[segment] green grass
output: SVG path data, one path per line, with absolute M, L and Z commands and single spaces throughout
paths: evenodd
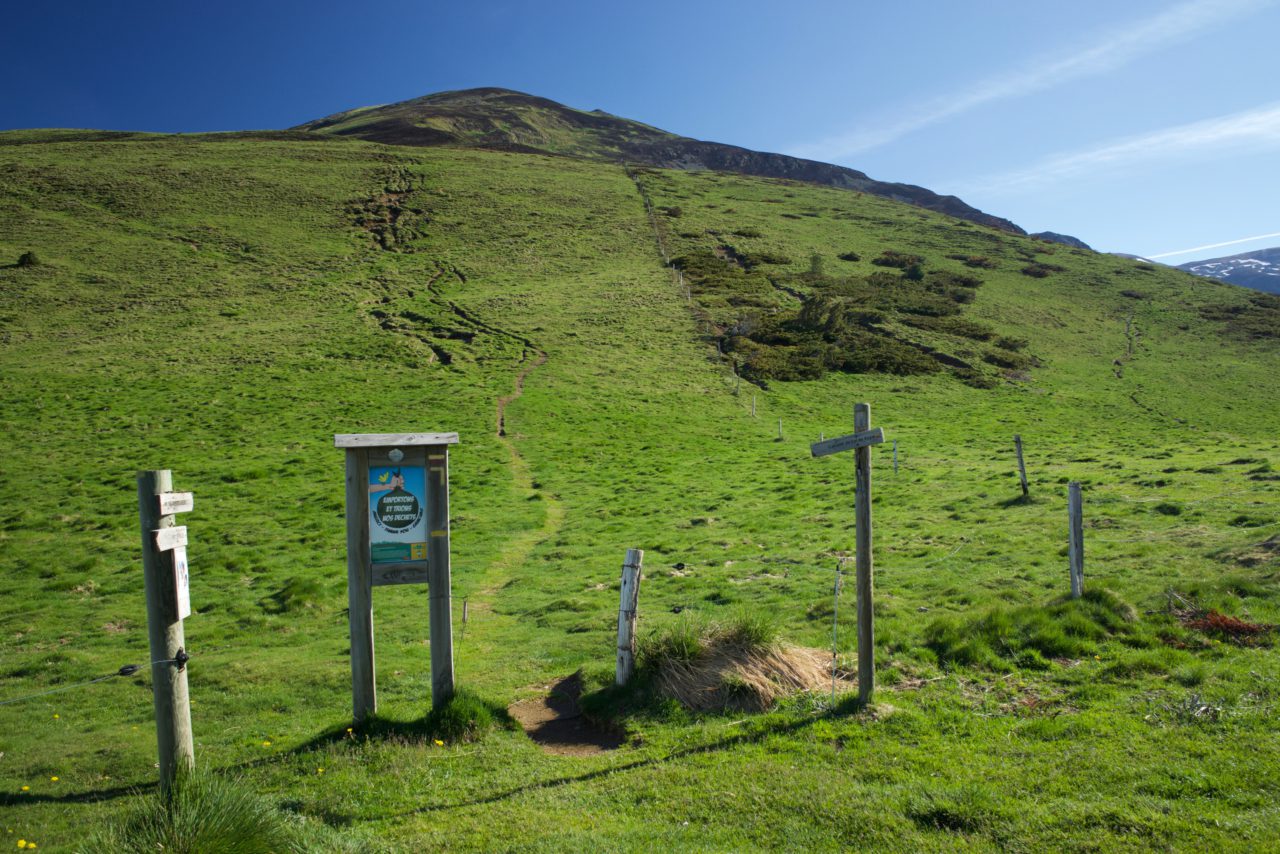
M 1275 738 L 1275 648 L 1234 646 L 1183 627 L 1167 614 L 1166 590 L 1251 622 L 1280 624 L 1276 555 L 1261 545 L 1280 531 L 1278 352 L 1265 337 L 1232 334 L 1225 319 L 1248 311 L 1253 332 L 1267 324 L 1246 292 L 1127 260 L 1039 243 L 853 192 L 713 174 L 650 171 L 641 179 L 655 206 L 682 210 L 657 219 L 672 258 L 731 244 L 799 284 L 820 255 L 825 275 L 869 277 L 886 250 L 984 280 L 960 316 L 978 327 L 891 325 L 896 334 L 977 363 L 995 387 L 977 390 L 946 372 L 917 376 L 830 373 L 808 382 L 737 383 L 698 312 L 663 267 L 636 183 L 620 168 L 564 158 L 245 135 L 191 137 L 21 132 L 0 135 L 0 461 L 0 702 L 105 674 L 148 656 L 133 475 L 139 468 L 172 468 L 175 488 L 197 495 L 189 525 L 193 616 L 185 623 L 198 759 L 330 841 L 402 850 L 1105 849 L 1262 847 L 1277 836 Z M 594 687 L 610 679 L 624 549 L 645 548 L 639 635 L 679 634 L 681 622 L 766 614 L 788 642 L 830 648 L 833 569 L 853 548 L 852 463 L 847 454 L 812 460 L 808 443 L 850 431 L 852 403 L 866 400 L 900 456 L 895 475 L 889 444 L 874 449 L 878 705 L 867 711 L 801 696 L 764 715 L 637 714 L 626 718 L 627 746 L 591 758 L 548 755 L 495 713 L 582 668 Z M 431 735 L 425 588 L 396 586 L 375 591 L 380 726 L 350 733 L 342 463 L 334 432 L 459 431 L 451 462 L 456 673 L 476 701 L 454 740 Z M 150 687 L 144 673 L 0 708 L 0 829 L 50 850 L 74 849 L 93 827 L 124 819 L 155 779 Z M 1085 484 L 1087 600 L 1068 603 L 1065 491 L 1069 480 Z M 840 598 L 839 656 L 848 664 L 854 651 L 852 586 Z M 1033 500 L 1019 501 L 1013 434 L 1023 437 Z M 496 436 L 496 403 L 539 358 L 506 413 L 506 438 Z M 981 360 L 994 347 L 1035 357 L 1039 366 L 1003 367 Z M 495 723 L 478 741 L 465 735 L 482 708 Z M 1040 279 L 1019 272 L 1032 262 L 1063 267 Z M 395 205 L 398 231 L 376 230 Z M 1140 332 L 1128 353 L 1126 319 Z

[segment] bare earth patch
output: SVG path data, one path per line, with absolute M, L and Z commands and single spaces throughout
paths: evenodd
M 547 752 L 561 755 L 584 756 L 597 754 L 620 747 L 624 740 L 619 734 L 597 727 L 583 717 L 578 701 L 582 692 L 581 673 L 576 673 L 546 688 L 547 693 L 511 705 L 508 711 L 521 725 L 530 738 Z

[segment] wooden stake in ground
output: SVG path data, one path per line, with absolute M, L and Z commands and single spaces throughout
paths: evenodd
M 893 440 L 893 459 L 894 473 L 897 474 L 898 472 L 898 444 L 897 440 Z
M 637 616 L 639 587 L 642 575 L 643 550 L 628 548 L 623 566 L 620 589 L 620 606 L 618 620 L 616 668 L 616 684 L 620 686 L 625 685 L 633 672 L 635 655 L 635 628 Z
M 137 484 L 149 637 L 161 790 L 168 790 L 179 768 L 194 768 L 194 752 L 189 703 L 183 618 L 189 611 L 189 599 L 186 595 L 185 528 L 175 528 L 173 511 L 191 509 L 190 494 L 173 494 L 170 470 L 153 470 L 138 473 Z
M 1068 491 L 1069 505 L 1069 550 L 1071 598 L 1080 598 L 1083 593 L 1084 555 L 1081 484 L 1077 482 L 1070 482 Z
M 1029 497 L 1029 489 L 1023 455 L 1022 443 L 1020 435 L 1015 435 L 1014 439 L 1022 492 L 1024 497 Z
M 885 442 L 881 428 L 870 429 L 870 404 L 860 403 L 855 406 L 855 433 L 811 445 L 812 456 L 819 457 L 848 450 L 855 450 L 856 490 L 856 547 L 855 552 L 859 700 L 865 705 L 872 701 L 874 689 L 874 653 L 871 482 L 870 446 Z

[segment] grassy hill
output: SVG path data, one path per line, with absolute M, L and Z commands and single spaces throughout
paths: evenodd
M 186 622 L 198 762 L 235 775 L 300 821 L 315 848 L 393 850 L 1103 849 L 1261 848 L 1276 838 L 1276 653 L 1266 633 L 1250 645 L 1178 618 L 1187 602 L 1259 625 L 1279 623 L 1280 421 L 1274 306 L 1243 291 L 1175 271 L 1037 241 L 850 190 L 715 173 L 628 169 L 581 159 L 444 147 L 410 148 L 299 134 L 170 137 L 34 131 L 0 134 L 0 336 L 0 702 L 92 678 L 147 658 L 133 475 L 140 468 L 172 468 L 175 487 L 197 495 L 189 525 L 194 615 Z M 514 729 L 472 743 L 438 745 L 414 727 L 430 706 L 425 588 L 375 591 L 381 728 L 350 732 L 342 472 L 332 433 L 458 430 L 452 458 L 456 658 L 460 684 L 503 707 L 581 669 L 589 689 L 611 680 L 619 569 L 626 547 L 646 549 L 639 630 L 646 637 L 699 615 L 771 614 L 790 643 L 830 646 L 832 568 L 853 544 L 852 460 L 809 458 L 809 442 L 848 431 L 857 400 L 899 445 L 896 475 L 887 445 L 875 450 L 878 706 L 864 711 L 804 694 L 765 714 L 695 714 L 662 705 L 623 715 L 624 747 L 587 757 L 550 755 Z M 139 800 L 156 777 L 149 680 L 138 675 L 0 707 L 0 800 L 5 834 L 62 851 Z M 856 373 L 822 358 L 812 380 L 735 379 L 734 354 L 824 345 L 855 355 L 870 346 L 863 334 L 909 347 L 940 368 L 921 373 Z M 879 318 L 865 325 L 789 327 L 788 340 L 732 334 L 742 316 L 798 318 L 816 296 Z M 1066 492 L 1068 480 L 1085 484 L 1087 602 L 1066 604 Z M 919 314 L 939 273 L 980 278 L 957 314 Z M 1019 502 L 1012 434 L 1025 441 L 1033 501 Z M 853 656 L 852 590 L 841 600 L 841 656 Z M 888 253 L 918 257 L 921 276 L 873 262 Z M 1027 359 L 1007 366 L 987 360 L 1000 349 Z
M 295 130 L 404 146 L 447 146 L 548 154 L 616 163 L 632 163 L 680 170 L 707 170 L 797 180 L 866 192 L 1020 234 L 1026 233 L 1011 222 L 973 208 L 954 196 L 941 196 L 917 185 L 878 181 L 852 168 L 778 154 L 754 151 L 737 146 L 692 139 L 599 110 L 583 111 L 547 99 L 505 89 L 492 87 L 437 93 L 393 104 L 361 107 L 299 125 Z

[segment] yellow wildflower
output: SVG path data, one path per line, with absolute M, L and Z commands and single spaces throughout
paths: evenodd
M 59 781 L 59 777 L 55 775 L 56 776 L 51 776 L 50 779 L 53 782 L 57 782 Z
M 443 746 L 444 744 L 443 740 L 435 739 L 434 744 L 438 746 Z
M 25 792 L 30 790 L 30 786 L 28 785 L 22 785 L 21 790 Z
M 268 740 L 264 740 L 262 743 L 263 748 L 264 747 L 270 747 L 272 742 Z

